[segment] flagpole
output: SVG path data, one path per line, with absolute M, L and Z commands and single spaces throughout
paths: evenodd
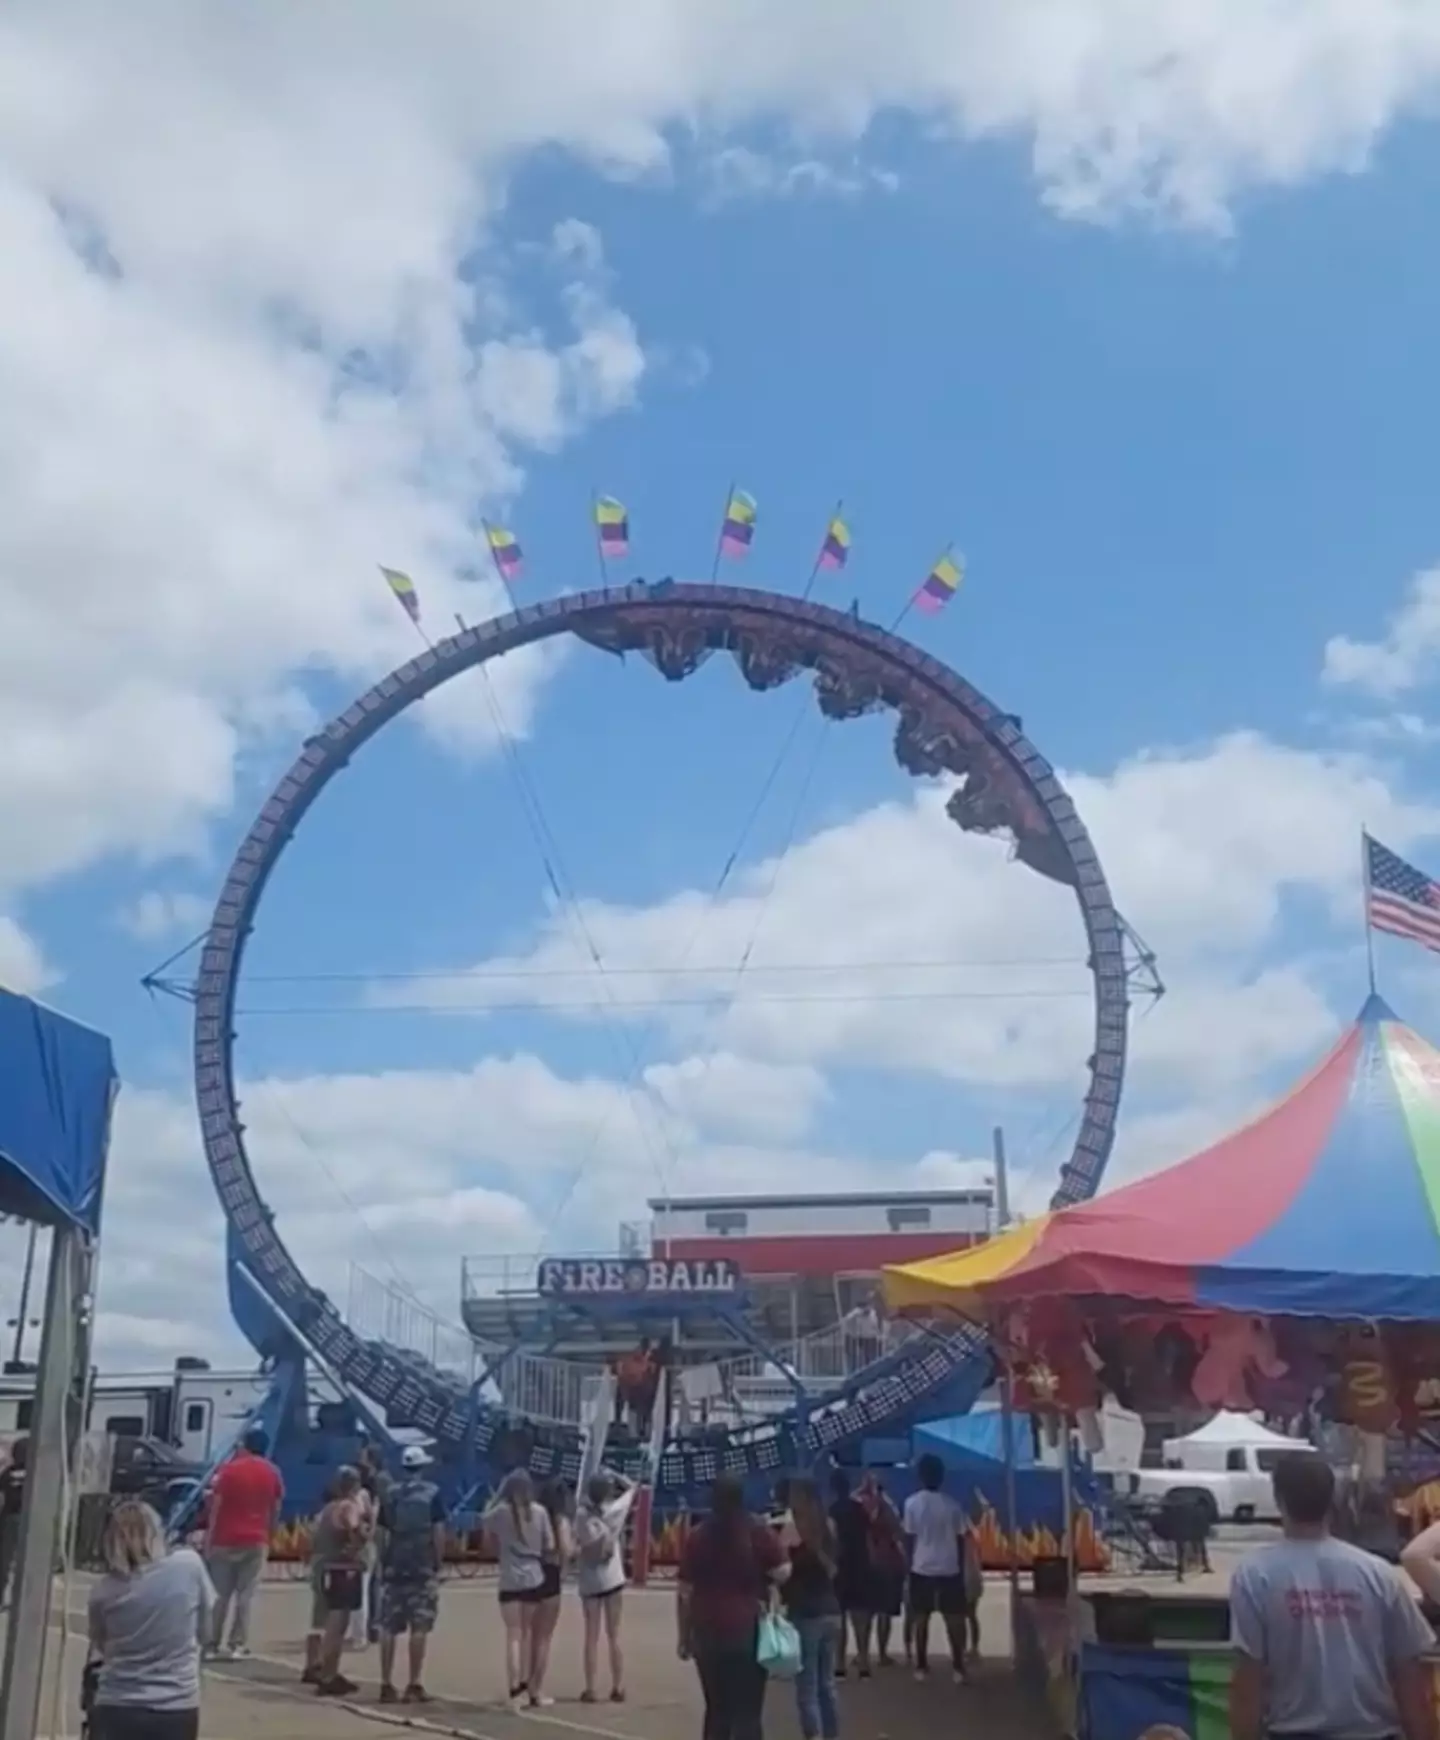
M 724 529 L 730 504 L 733 499 L 736 485 L 733 480 L 728 487 L 712 565 L 711 585 L 718 583 L 718 577 L 724 549 Z
M 923 579 L 921 585 L 912 591 L 906 603 L 891 626 L 889 631 L 892 635 L 897 633 L 909 615 L 924 584 Z M 932 564 L 925 577 L 927 579 L 937 566 L 951 554 L 954 549 L 953 540 L 945 546 Z
M 801 596 L 801 602 L 808 600 L 821 569 L 825 548 L 825 541 L 828 540 L 830 526 L 841 517 L 844 505 L 843 498 L 836 502 L 831 518 L 826 527 L 826 532 Z
M 435 651 L 435 645 L 424 628 L 420 615 L 419 595 L 414 589 L 412 580 L 411 585 L 411 595 L 414 602 L 415 614 L 412 614 L 410 608 L 400 599 L 400 595 L 391 588 L 392 594 L 400 604 L 408 620 L 421 640 L 430 651 Z M 383 576 L 392 572 L 377 563 Z
M 609 579 L 598 513 L 600 496 L 598 491 L 592 487 L 592 532 L 602 590 L 609 587 Z
M 1374 941 L 1374 928 L 1371 922 L 1369 835 L 1362 825 L 1361 840 L 1363 920 L 1365 931 L 1367 967 L 1369 994 L 1373 997 L 1377 993 Z
M 498 554 L 491 539 L 492 524 L 482 517 L 480 522 L 492 563 L 512 612 L 518 608 L 510 583 L 501 564 Z

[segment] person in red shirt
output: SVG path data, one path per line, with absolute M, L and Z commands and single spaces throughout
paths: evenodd
M 681 1660 L 695 1660 L 705 1702 L 704 1733 L 715 1740 L 761 1740 L 766 1674 L 757 1661 L 758 1624 L 773 1587 L 786 1581 L 791 1567 L 774 1530 L 747 1513 L 740 1481 L 723 1475 L 713 1485 L 710 1516 L 690 1534 L 682 1551 L 677 1580 L 677 1648 Z
M 277 1467 L 268 1459 L 269 1437 L 261 1427 L 247 1430 L 236 1453 L 217 1470 L 210 1487 L 204 1558 L 216 1594 L 210 1652 L 224 1658 L 247 1655 L 250 1611 L 279 1519 L 284 1496 L 283 1480 Z M 230 1621 L 228 1642 L 225 1637 L 227 1617 Z

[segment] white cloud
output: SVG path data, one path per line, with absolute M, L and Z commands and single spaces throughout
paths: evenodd
M 457 1319 L 461 1260 L 468 1255 L 509 1255 L 524 1268 L 543 1249 L 612 1249 L 620 1221 L 645 1218 L 647 1197 L 670 1191 L 771 1191 L 781 1176 L 791 1188 L 915 1188 L 946 1181 L 905 1155 L 835 1154 L 804 1145 L 810 1108 L 824 1087 L 813 1073 L 725 1056 L 656 1065 L 639 1091 L 602 1078 L 565 1078 L 532 1056 L 482 1057 L 471 1069 L 261 1080 L 241 1084 L 247 1139 L 262 1192 L 307 1276 L 345 1307 L 352 1261 L 383 1280 L 406 1284 L 423 1307 Z M 127 1088 L 117 1104 L 102 1265 L 101 1357 L 113 1366 L 168 1360 L 176 1351 L 243 1359 L 225 1305 L 223 1224 L 203 1160 L 188 1094 Z M 0 1247 L 0 1299 L 14 1296 L 13 1267 Z
M 1283 0 L 1157 0 L 1141 8 L 1097 0 L 903 0 L 879 13 L 868 0 L 637 0 L 597 30 L 581 0 L 540 0 L 508 10 L 431 0 L 395 11 L 266 0 L 226 15 L 162 0 L 136 11 L 89 0 L 15 0 L 0 15 L 0 575 L 0 808 L 8 817 L 0 881 L 13 889 L 113 852 L 185 851 L 229 804 L 234 761 L 259 720 L 302 707 L 297 675 L 323 666 L 358 680 L 409 650 L 406 629 L 372 573 L 378 559 L 413 567 L 437 621 L 494 607 L 495 589 L 456 590 L 451 577 L 475 562 L 475 504 L 514 494 L 524 457 L 633 402 L 647 356 L 605 277 L 598 234 L 581 219 L 566 220 L 542 244 L 556 274 L 550 312 L 520 306 L 496 230 L 515 166 L 542 148 L 569 151 L 605 173 L 662 178 L 715 155 L 775 186 L 853 180 L 871 122 L 901 111 L 938 136 L 1011 139 L 1029 152 L 1046 199 L 1087 217 L 1143 210 L 1214 225 L 1240 191 L 1357 165 L 1396 118 L 1424 110 L 1440 83 L 1440 13 L 1402 0 L 1296 7 Z M 452 738 L 483 742 L 492 727 L 478 690 L 433 710 Z M 529 660 L 507 677 L 515 727 L 523 730 L 545 661 Z
M 762 865 L 712 908 L 690 895 L 645 910 L 589 906 L 586 921 L 610 962 L 651 968 L 672 961 L 701 925 L 695 985 L 710 995 L 756 930 L 755 997 L 730 1006 L 733 964 L 709 1015 L 667 1009 L 665 1048 L 633 1088 L 600 1076 L 564 1077 L 534 1055 L 481 1056 L 471 1068 L 272 1078 L 242 1085 L 242 1109 L 261 1186 L 306 1273 L 343 1304 L 350 1261 L 407 1280 L 425 1305 L 453 1318 L 462 1255 L 507 1252 L 525 1265 L 542 1248 L 605 1248 L 654 1194 L 824 1189 L 941 1187 L 978 1182 L 991 1166 L 977 1155 L 835 1139 L 819 1122 L 833 1086 L 826 1064 L 920 1072 L 972 1089 L 961 1114 L 984 1127 L 991 1115 L 1008 1120 L 1015 1206 L 1043 1206 L 1066 1135 L 1054 1114 L 1076 1103 L 1090 1033 L 1076 921 L 1068 895 L 1006 862 L 1003 846 L 964 837 L 944 819 L 938 790 L 920 787 L 913 797 L 819 831 L 793 848 L 766 903 L 770 871 Z M 1316 1056 L 1350 1010 L 1326 999 L 1324 958 L 1272 964 L 1270 951 L 1298 904 L 1350 926 L 1355 818 L 1363 808 L 1400 844 L 1440 827 L 1440 816 L 1388 793 L 1364 760 L 1290 749 L 1240 733 L 1201 749 L 1133 758 L 1110 775 L 1071 778 L 1124 905 L 1163 951 L 1171 993 L 1134 1025 L 1133 1089 L 1111 1176 L 1117 1180 L 1181 1156 L 1249 1114 L 1279 1076 Z M 224 1316 L 221 1221 L 204 1171 L 188 1095 L 132 1088 L 120 1100 L 106 1234 L 104 1335 L 107 1358 L 170 1355 L 178 1321 L 201 1353 L 234 1347 Z M 666 999 L 692 975 L 638 971 L 612 977 L 613 1001 Z M 562 967 L 595 988 L 556 935 L 507 971 Z M 1072 987 L 1079 996 L 1027 998 L 1004 959 L 1073 963 L 1024 969 L 1029 988 Z M 548 999 L 553 981 L 521 976 L 498 992 L 513 1003 L 517 984 Z M 861 972 L 855 960 L 920 963 Z M 1047 1147 L 1030 1123 L 1053 1125 Z M 453 994 L 476 997 L 473 978 Z
M 105 9 L 79 2 L 59 9 L 20 5 L 0 18 L 0 246 L 7 260 L 0 324 L 0 804 L 10 821 L 0 853 L 0 888 L 20 889 L 108 854 L 198 851 L 206 823 L 229 809 L 237 754 L 306 712 L 297 677 L 321 666 L 355 683 L 406 657 L 415 644 L 375 570 L 381 559 L 413 570 L 430 618 L 444 632 L 454 608 L 487 615 L 502 599 L 491 580 L 461 587 L 462 571 L 483 572 L 472 521 L 478 504 L 512 494 L 526 450 L 553 450 L 588 422 L 633 404 L 646 363 L 633 323 L 610 301 L 599 236 L 552 251 L 553 310 L 541 318 L 512 306 L 505 258 L 484 227 L 501 185 L 420 99 L 388 100 L 384 28 L 345 53 L 284 7 L 211 29 L 162 2 L 122 33 Z M 495 730 L 481 687 L 467 684 L 424 713 L 451 741 L 486 742 Z M 493 672 L 511 730 L 526 730 L 535 688 L 554 663 L 532 654 Z M 430 54 L 444 59 L 444 30 L 428 38 Z
M 22 995 L 33 995 L 54 984 L 58 976 L 55 970 L 45 959 L 40 945 L 12 918 L 0 912 L 0 987 Z
M 752 867 L 718 903 L 691 892 L 646 909 L 586 903 L 586 925 L 613 970 L 603 996 L 558 923 L 531 952 L 437 986 L 452 1004 L 590 1001 L 660 1026 L 663 1041 L 634 1088 L 600 1076 L 564 1078 L 534 1055 L 481 1056 L 470 1069 L 270 1078 L 242 1088 L 243 1113 L 262 1186 L 307 1274 L 344 1302 L 349 1260 L 412 1281 L 425 1304 L 452 1317 L 462 1255 L 609 1246 L 619 1221 L 643 1217 L 646 1197 L 672 1192 L 913 1187 L 974 1183 L 991 1169 L 980 1157 L 837 1143 L 820 1122 L 846 1067 L 925 1074 L 969 1089 L 963 1117 L 1008 1120 L 1015 1203 L 1028 1210 L 1044 1201 L 1067 1136 L 1059 1118 L 1077 1104 L 1090 1030 L 1081 938 L 1070 895 L 1008 862 L 1002 843 L 965 837 L 944 818 L 941 790 L 918 786 L 911 795 L 802 838 L 780 867 Z M 1158 948 L 1171 991 L 1133 1026 L 1132 1094 L 1116 1152 L 1115 1179 L 1178 1157 L 1249 1113 L 1279 1076 L 1316 1056 L 1351 1009 L 1326 995 L 1354 928 L 1356 826 L 1363 813 L 1401 846 L 1440 829 L 1440 814 L 1392 793 L 1363 757 L 1303 751 L 1240 732 L 1201 748 L 1135 756 L 1110 774 L 1070 777 L 1123 907 Z M 106 1296 L 125 1316 L 132 1347 L 163 1346 L 167 1321 L 194 1320 L 197 1337 L 223 1341 L 221 1227 L 200 1160 L 189 1096 L 141 1090 L 122 1098 L 107 1243 Z M 1274 945 L 1296 913 L 1307 911 L 1322 941 L 1335 921 L 1335 953 L 1276 962 Z M 434 982 L 386 988 L 405 1001 L 437 996 Z M 735 963 L 755 943 L 737 1002 Z M 689 946 L 700 968 L 667 972 Z M 214 1304 L 198 1317 L 183 1302 L 201 1296 Z M 180 1230 L 156 1243 L 160 1220 Z
M 818 1106 L 828 1096 L 828 1084 L 818 1070 L 804 1066 L 774 1065 L 722 1052 L 671 1063 L 652 1065 L 644 1071 L 644 1081 L 661 1103 L 675 1114 L 716 1131 L 757 1138 L 793 1141 L 802 1138 L 810 1129 Z
M 949 1151 L 933 1150 L 923 1155 L 914 1167 L 916 1188 L 951 1189 L 971 1189 L 993 1185 L 995 1176 L 994 1158 L 969 1158 Z M 1009 1175 L 1013 1186 L 1015 1175 L 1012 1171 Z
M 1425 570 L 1413 576 L 1401 605 L 1388 616 L 1383 635 L 1372 641 L 1356 640 L 1342 634 L 1331 638 L 1325 646 L 1323 674 L 1326 683 L 1354 688 L 1381 699 L 1392 700 L 1432 680 L 1440 670 L 1440 567 Z M 1423 731 L 1423 721 L 1414 720 L 1415 725 Z
M 944 816 L 945 791 L 933 785 L 802 838 L 782 863 L 751 866 L 717 902 L 690 890 L 648 908 L 584 902 L 585 925 L 608 969 L 603 986 L 561 916 L 552 918 L 530 953 L 488 960 L 467 974 L 374 988 L 373 1000 L 472 1008 L 526 1000 L 584 1019 L 661 1019 L 676 1040 L 797 1067 L 845 1063 L 923 1072 L 996 1090 L 1069 1083 L 1089 1048 L 1091 1016 L 1082 931 L 1071 894 L 1009 862 L 1002 842 L 966 837 Z M 1072 775 L 1067 782 L 1095 840 L 1120 908 L 1157 951 L 1169 993 L 1135 1030 L 1135 1068 L 1152 1083 L 1209 1092 L 1314 1049 L 1335 1019 L 1310 964 L 1272 965 L 1260 958 L 1288 908 L 1304 902 L 1352 927 L 1359 900 L 1357 838 L 1362 819 L 1398 845 L 1440 831 L 1440 810 L 1398 798 L 1363 757 L 1290 749 L 1252 733 L 1235 733 L 1201 749 L 1137 755 L 1108 776 Z
M 172 937 L 197 935 L 208 926 L 214 902 L 194 893 L 176 890 L 148 890 L 118 912 L 115 920 L 122 930 L 137 940 L 149 942 Z
M 1398 712 L 1345 721 L 1341 729 L 1351 740 L 1365 745 L 1388 746 L 1403 752 L 1419 750 L 1440 739 L 1440 727 L 1418 714 L 1411 712 Z
M 854 160 L 836 163 L 813 158 L 786 159 L 742 145 L 731 145 L 716 151 L 705 166 L 713 200 L 807 196 L 853 197 L 868 192 L 895 192 L 901 183 L 893 172 Z
M 201 853 L 207 823 L 230 809 L 237 756 L 307 714 L 304 674 L 329 669 L 354 682 L 409 653 L 414 642 L 373 571 L 380 560 L 412 568 L 435 620 L 494 609 L 498 590 L 459 579 L 477 566 L 474 512 L 521 489 L 525 461 L 633 402 L 650 360 L 606 273 L 599 235 L 579 218 L 543 237 L 497 236 L 511 172 L 534 151 L 559 147 L 606 172 L 686 184 L 707 153 L 736 150 L 841 176 L 862 157 L 872 120 L 902 110 L 936 135 L 1011 140 L 1029 153 L 1045 199 L 1077 217 L 1146 214 L 1217 227 L 1244 190 L 1357 166 L 1396 118 L 1424 111 L 1440 81 L 1440 12 L 1398 0 L 1296 7 L 1284 0 L 1020 1 L 872 0 L 634 0 L 598 31 L 581 0 L 538 0 L 509 10 L 432 0 L 359 14 L 330 0 L 221 10 L 153 0 L 138 12 L 89 0 L 17 0 L 0 11 L 0 573 L 0 896 L 111 854 Z M 697 915 L 724 961 L 760 929 L 750 984 L 826 1001 L 743 1000 L 721 1020 L 674 1012 L 680 1052 L 718 1053 L 710 1065 L 657 1064 L 642 1105 L 609 1081 L 561 1082 L 534 1059 L 488 1059 L 464 1074 L 321 1078 L 256 1089 L 246 1110 L 266 1184 L 305 1261 L 343 1298 L 335 1187 L 316 1177 L 315 1146 L 365 1216 L 426 1277 L 441 1277 L 463 1241 L 524 1245 L 595 1142 L 570 1212 L 607 1227 L 650 1188 L 657 1166 L 733 1188 L 770 1186 L 779 1172 L 829 1183 L 905 1174 L 905 1158 L 843 1157 L 805 1147 L 826 1061 L 890 1063 L 984 1084 L 1052 1084 L 1084 1054 L 1084 983 L 1076 967 L 1035 969 L 1037 997 L 945 961 L 1080 953 L 1068 897 L 1004 864 L 999 846 L 960 839 L 926 793 L 818 833 L 794 852 L 770 901 L 763 866 L 714 912 L 695 894 L 646 910 L 594 907 L 594 930 L 615 958 L 667 963 Z M 1360 817 L 1402 847 L 1433 819 L 1389 797 L 1363 760 L 1317 757 L 1240 736 L 1197 753 L 1145 758 L 1076 788 L 1128 912 L 1160 950 L 1177 987 L 1136 1039 L 1157 1079 L 1192 1057 L 1211 1086 L 1312 1033 L 1324 1007 L 1303 969 L 1267 971 L 1254 959 L 1287 899 L 1343 900 Z M 101 1353 L 173 1351 L 177 1323 L 203 1336 L 222 1320 L 219 1231 L 186 1097 L 131 1091 L 121 1099 Z M 431 728 L 469 746 L 493 733 L 485 684 L 471 683 L 426 705 Z M 523 733 L 553 655 L 531 654 L 492 673 L 507 725 Z M 34 986 L 50 975 L 33 941 L 0 919 L 0 977 Z M 916 973 L 844 967 L 853 959 L 924 962 L 929 985 L 987 993 L 987 1000 L 914 1002 Z M 519 303 L 509 250 L 528 240 L 549 260 L 550 286 Z M 829 959 L 835 970 L 807 980 L 778 968 Z M 521 963 L 565 958 L 552 938 Z M 716 976 L 679 982 L 713 996 Z

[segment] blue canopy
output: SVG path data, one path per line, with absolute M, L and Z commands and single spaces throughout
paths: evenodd
M 1004 1458 L 1004 1423 L 999 1409 L 982 1409 L 965 1416 L 930 1422 L 915 1428 L 911 1437 L 915 1462 L 891 1483 L 897 1500 L 907 1495 L 919 1458 L 928 1453 L 938 1457 L 946 1470 L 946 1487 L 980 1524 L 988 1511 L 997 1519 L 1008 1515 L 1010 1481 Z M 1039 1531 L 1057 1539 L 1063 1531 L 1063 1489 L 1060 1469 L 1036 1462 L 1030 1419 L 1017 1418 L 1013 1437 L 1015 1521 L 1020 1535 L 1034 1539 Z M 1076 1504 L 1093 1509 L 1096 1483 L 1082 1467 L 1075 1467 L 1073 1487 Z
M 118 1083 L 110 1040 L 26 998 L 0 989 L 0 1212 L 45 1224 L 70 1223 L 94 1235 L 98 1228 L 112 1101 Z
M 1004 1420 L 999 1408 L 985 1408 L 966 1414 L 928 1422 L 916 1429 L 914 1434 L 916 1455 L 928 1452 L 939 1454 L 947 1464 L 971 1457 L 1005 1464 Z M 1029 1417 L 1021 1417 L 1013 1420 L 1012 1445 L 1014 1467 L 1028 1468 L 1036 1465 Z

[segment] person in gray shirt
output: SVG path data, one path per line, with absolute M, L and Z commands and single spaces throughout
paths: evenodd
M 1377 1557 L 1331 1536 L 1328 1525 L 1335 1494 L 1334 1473 L 1320 1455 L 1301 1451 L 1282 1456 L 1271 1477 L 1284 1526 L 1284 1539 L 1251 1554 L 1231 1579 L 1231 1635 L 1237 1654 L 1229 1701 L 1232 1740 L 1403 1740 L 1438 1740 L 1423 1655 L 1435 1647 L 1435 1638 L 1398 1573 Z
M 529 1691 L 533 1666 L 537 1610 L 545 1594 L 545 1558 L 556 1553 L 558 1545 L 551 1520 L 545 1508 L 536 1501 L 532 1482 L 524 1470 L 512 1470 L 505 1478 L 496 1497 L 482 1517 L 483 1527 L 498 1556 L 498 1594 L 505 1634 L 507 1671 L 511 1702 L 517 1705 Z
M 216 1595 L 200 1556 L 186 1547 L 167 1554 L 163 1528 L 154 1509 L 132 1499 L 117 1504 L 105 1527 L 102 1550 L 108 1573 L 93 1587 L 89 1600 L 90 1647 L 100 1661 L 91 1720 L 92 1740 L 196 1740 L 199 1729 L 201 1644 L 211 1620 Z

